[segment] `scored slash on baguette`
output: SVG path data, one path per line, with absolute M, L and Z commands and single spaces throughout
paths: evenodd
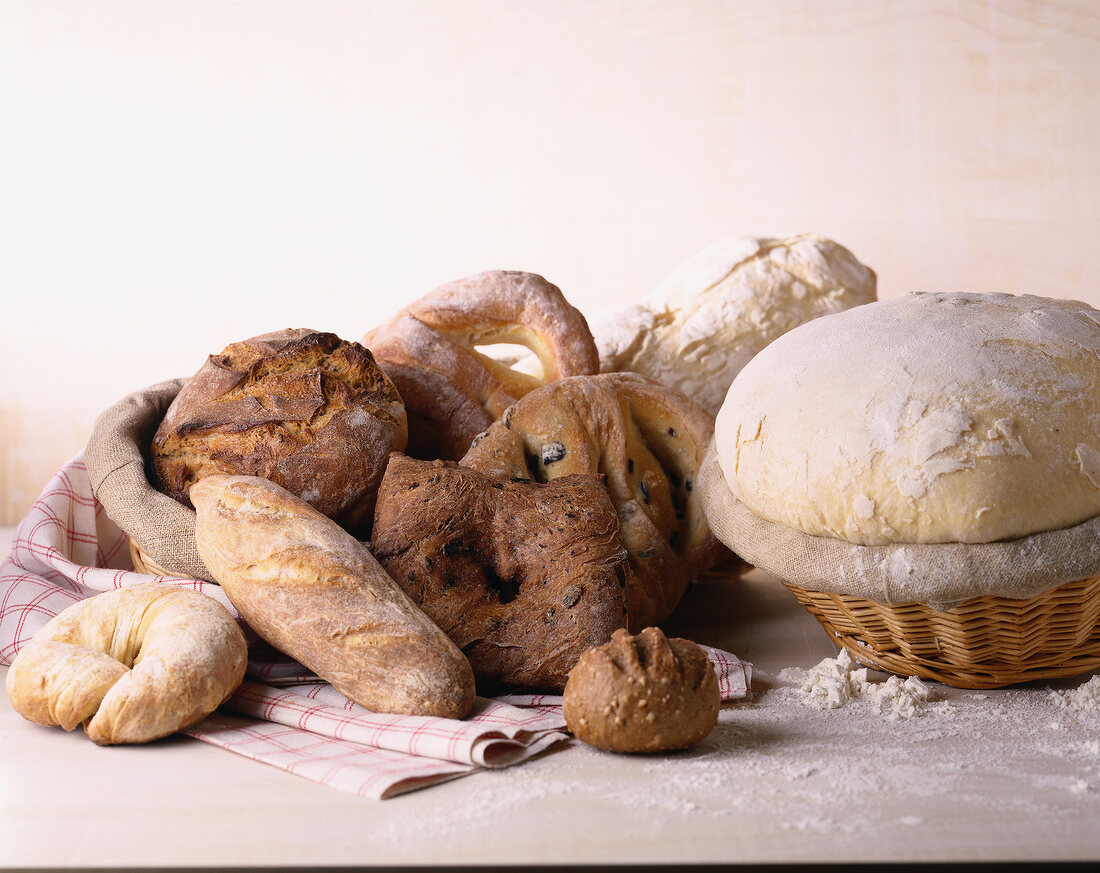
M 361 542 L 287 490 L 259 477 L 220 475 L 204 476 L 189 491 L 197 512 L 196 539 L 201 558 L 249 626 L 270 644 L 307 667 L 348 698 L 372 711 L 460 718 L 468 714 L 475 697 L 474 676 L 468 660 L 457 647 L 399 588 Z

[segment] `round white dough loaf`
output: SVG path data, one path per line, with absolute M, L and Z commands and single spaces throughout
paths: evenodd
M 716 421 L 715 444 L 722 471 L 734 495 L 762 518 L 809 533 L 866 545 L 893 543 L 990 542 L 1073 526 L 1100 513 L 1100 312 L 1080 302 L 994 293 L 914 293 L 812 321 L 783 336 L 750 362 L 733 382 Z
M 705 249 L 674 270 L 641 303 L 609 311 L 593 320 L 592 329 L 600 356 L 601 372 L 628 371 L 641 373 L 689 395 L 714 416 L 733 378 L 756 353 L 787 331 L 811 319 L 876 300 L 876 278 L 873 271 L 859 262 L 849 250 L 834 242 L 807 234 L 781 239 L 730 238 Z

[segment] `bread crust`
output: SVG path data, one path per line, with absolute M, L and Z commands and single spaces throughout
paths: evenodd
M 197 512 L 196 542 L 204 562 L 249 626 L 271 645 L 300 662 L 351 700 L 373 711 L 461 718 L 469 712 L 475 696 L 474 676 L 466 657 L 385 572 L 364 545 L 326 517 L 278 485 L 255 477 L 210 475 L 192 486 L 191 497 Z
M 563 706 L 567 726 L 581 741 L 610 751 L 636 753 L 669 751 L 691 747 L 703 741 L 717 723 L 720 695 L 716 674 L 701 646 L 683 638 L 667 638 L 661 630 L 650 626 L 634 637 L 625 631 L 616 631 L 609 643 L 584 653 L 570 674 L 564 693 Z
M 72 729 L 83 723 L 87 734 L 97 744 L 140 743 L 160 738 L 200 721 L 233 693 L 243 679 L 248 651 L 240 627 L 221 604 L 197 592 L 155 581 L 99 594 L 70 606 L 45 625 L 16 656 L 6 678 L 6 690 L 15 710 L 32 722 Z
M 601 314 L 591 323 L 603 372 L 624 371 L 642 373 L 684 393 L 716 416 L 731 382 L 751 358 L 783 333 L 811 319 L 876 300 L 876 277 L 873 271 L 859 262 L 851 252 L 834 241 L 806 234 L 785 238 L 731 238 L 717 242 L 677 267 L 642 300 Z
M 614 508 L 597 476 L 570 476 L 545 484 L 491 477 L 448 461 L 424 462 L 394 453 L 379 491 L 373 541 L 374 553 L 404 590 L 464 650 L 485 690 L 502 687 L 562 691 L 569 671 L 584 650 L 609 640 L 613 630 L 626 626 L 625 592 L 631 573 Z
M 408 431 L 404 406 L 398 391 L 365 348 L 331 334 L 304 329 L 286 329 L 234 343 L 208 359 L 172 402 L 151 443 L 154 485 L 186 506 L 190 487 L 197 479 L 215 472 L 259 476 L 283 486 L 356 534 L 368 535 L 375 493 L 389 452 L 405 448 Z
M 541 384 L 572 375 L 597 373 L 599 369 L 598 354 L 584 315 L 568 303 L 561 290 L 537 274 L 494 269 L 442 285 L 405 308 L 361 339 L 397 386 L 407 406 L 410 419 L 408 453 L 416 458 L 458 460 L 469 446 L 472 439 L 502 414 L 506 407 Z M 542 365 L 542 378 L 522 373 L 478 351 L 476 347 L 502 343 L 530 347 Z
M 629 627 L 634 631 L 663 622 L 671 615 L 691 580 L 730 554 L 711 532 L 700 501 L 693 492 L 694 479 L 713 432 L 713 418 L 687 397 L 646 377 L 628 372 L 566 378 L 535 390 L 516 403 L 476 441 L 460 464 L 499 477 L 530 477 L 543 482 L 574 474 L 604 475 L 607 489 L 617 512 L 634 575 L 626 593 Z

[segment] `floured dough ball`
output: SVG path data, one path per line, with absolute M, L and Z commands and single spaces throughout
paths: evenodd
M 404 450 L 408 434 L 405 407 L 397 390 L 365 347 L 332 334 L 303 329 L 286 329 L 230 344 L 218 356 L 213 354 L 173 400 L 151 443 L 155 486 L 189 507 L 188 491 L 197 479 L 214 472 L 262 477 L 292 492 L 356 535 L 368 534 L 376 492 L 390 452 Z
M 1080 302 L 994 293 L 915 293 L 809 322 L 772 343 L 739 373 L 717 418 L 715 444 L 722 471 L 733 495 L 762 518 L 811 534 L 834 537 L 862 545 L 895 543 L 992 542 L 1073 526 L 1100 513 L 1100 312 Z
M 876 275 L 842 245 L 806 234 L 782 239 L 734 238 L 715 244 L 685 262 L 660 283 L 642 302 L 599 315 L 591 324 L 600 357 L 600 372 L 629 371 L 641 373 L 683 392 L 715 415 L 733 378 L 755 354 L 784 333 L 806 321 L 876 300 Z
M 584 653 L 570 673 L 564 692 L 564 717 L 571 732 L 585 743 L 614 752 L 661 752 L 691 747 L 702 741 L 717 723 L 720 697 L 716 674 L 703 649 L 687 639 L 667 638 L 659 628 L 649 627 L 633 637 L 625 630 L 616 630 L 609 642 Z

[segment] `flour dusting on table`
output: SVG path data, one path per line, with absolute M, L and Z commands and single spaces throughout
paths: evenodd
M 394 811 L 375 838 L 388 841 L 415 839 L 419 834 L 449 834 L 457 848 L 492 838 L 500 822 L 514 816 L 534 816 L 567 829 L 578 804 L 588 799 L 610 826 L 624 814 L 680 841 L 718 826 L 736 843 L 738 835 L 779 826 L 811 851 L 823 841 L 860 839 L 864 860 L 887 858 L 890 840 L 911 840 L 914 829 L 933 841 L 979 816 L 990 822 L 1043 819 L 1044 836 L 1055 843 L 1085 820 L 1100 820 L 1100 742 L 1090 710 L 1095 707 L 1100 677 L 1063 680 L 1049 684 L 976 692 L 865 671 L 840 654 L 811 667 L 754 672 L 753 698 L 722 708 L 718 725 L 701 745 L 685 752 L 657 755 L 617 755 L 576 744 L 509 769 L 479 773 L 431 792 L 453 790 L 454 802 L 445 816 L 417 817 L 418 794 L 405 796 L 384 809 Z
M 1100 713 L 1100 675 L 1095 675 L 1087 682 L 1077 688 L 1068 690 L 1052 690 L 1052 695 L 1057 703 L 1061 708 L 1083 712 L 1093 712 Z

